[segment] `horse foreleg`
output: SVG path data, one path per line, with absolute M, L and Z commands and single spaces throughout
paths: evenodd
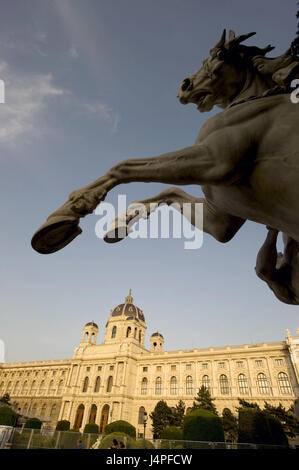
M 118 215 L 114 220 L 105 235 L 104 240 L 108 243 L 114 243 L 122 240 L 132 231 L 132 225 L 142 218 L 147 219 L 160 205 L 165 204 L 174 208 L 187 217 L 190 223 L 194 226 L 213 236 L 216 240 L 224 243 L 230 240 L 244 223 L 244 220 L 222 212 L 216 208 L 204 198 L 197 198 L 176 187 L 172 187 L 164 190 L 154 197 L 138 201 L 135 201 L 130 204 L 126 212 Z M 197 224 L 200 219 L 197 215 L 198 210 L 203 210 L 203 226 Z M 191 210 L 184 211 L 184 204 L 188 204 Z M 199 209 L 198 205 L 203 205 Z
M 196 145 L 191 147 L 150 158 L 126 160 L 112 167 L 106 174 L 87 186 L 73 192 L 66 203 L 59 209 L 48 217 L 47 221 L 35 234 L 32 239 L 32 245 L 35 250 L 44 254 L 52 253 L 62 248 L 72 241 L 82 231 L 78 225 L 80 218 L 92 212 L 100 202 L 104 200 L 107 192 L 117 185 L 132 182 L 157 182 L 182 185 L 193 184 L 216 184 L 224 179 L 231 169 L 232 162 L 221 159 L 205 145 Z

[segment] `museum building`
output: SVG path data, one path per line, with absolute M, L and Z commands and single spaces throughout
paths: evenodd
M 299 327 L 294 337 L 287 329 L 286 341 L 169 351 L 164 350 L 164 336 L 158 332 L 151 334 L 149 350 L 144 347 L 146 323 L 143 311 L 134 304 L 130 291 L 124 302 L 112 309 L 106 325 L 104 342 L 97 345 L 98 325 L 92 321 L 84 326 L 81 340 L 71 359 L 9 363 L 0 363 L 0 398 L 5 392 L 10 395 L 11 401 L 24 417 L 36 417 L 42 420 L 45 426 L 55 427 L 58 420 L 69 420 L 72 428 L 83 430 L 86 423 L 96 422 L 102 433 L 107 423 L 120 419 L 128 421 L 136 427 L 139 437 L 144 436 L 144 413 L 150 414 L 159 400 L 165 400 L 170 407 L 174 407 L 180 399 L 184 401 L 188 412 L 201 385 L 209 389 L 220 414 L 226 407 L 235 413 L 239 398 L 256 402 L 262 407 L 265 401 L 276 406 L 280 403 L 288 409 L 299 395 Z M 152 437 L 150 419 L 146 431 L 146 437 Z

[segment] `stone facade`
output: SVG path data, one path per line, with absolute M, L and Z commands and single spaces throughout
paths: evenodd
M 41 418 L 46 425 L 53 427 L 58 420 L 65 419 L 71 421 L 71 427 L 83 429 L 87 422 L 97 422 L 102 432 L 107 422 L 123 419 L 135 425 L 140 436 L 144 433 L 143 418 L 145 411 L 149 416 L 160 399 L 166 400 L 169 407 L 174 407 L 181 398 L 189 409 L 200 386 L 204 385 L 209 388 L 220 413 L 227 407 L 234 412 L 240 398 L 259 403 L 262 408 L 265 400 L 275 406 L 280 403 L 288 409 L 299 395 L 299 328 L 295 337 L 288 330 L 285 341 L 278 342 L 172 351 L 164 351 L 164 338 L 158 331 L 151 336 L 150 351 L 144 347 L 146 324 L 142 310 L 135 306 L 130 292 L 123 303 L 111 310 L 106 327 L 104 344 L 97 344 L 98 327 L 94 322 L 86 323 L 80 343 L 75 351 L 72 359 L 0 364 L 0 396 L 9 392 L 11 400 L 24 416 Z M 151 437 L 150 419 L 146 431 L 146 437 Z

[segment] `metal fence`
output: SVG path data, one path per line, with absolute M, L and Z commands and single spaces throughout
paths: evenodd
M 3 448 L 10 449 L 78 449 L 78 441 L 81 441 L 82 449 L 109 449 L 113 444 L 113 439 L 117 439 L 119 449 L 121 444 L 122 448 L 131 449 L 171 449 L 175 450 L 186 449 L 275 449 L 284 448 L 283 446 L 263 445 L 259 444 L 243 443 L 208 442 L 196 441 L 139 439 L 128 438 L 127 436 L 113 434 L 109 440 L 106 436 L 95 434 L 91 434 L 69 431 L 39 430 L 35 429 L 26 429 L 12 428 L 8 434 L 8 438 Z

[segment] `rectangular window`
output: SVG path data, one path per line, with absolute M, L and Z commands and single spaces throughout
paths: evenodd
M 143 372 L 147 372 L 148 371 L 148 367 L 143 367 Z
M 161 366 L 157 366 L 156 369 L 157 371 L 161 371 L 162 369 L 162 367 Z
M 186 364 L 186 370 L 191 370 L 191 364 Z
M 109 368 L 111 371 L 114 370 L 114 365 L 110 365 L 110 368 Z
M 262 367 L 263 365 L 263 361 L 261 360 L 257 360 L 255 361 L 256 367 Z
M 171 371 L 175 371 L 176 369 L 176 365 L 171 365 Z
M 223 362 L 219 362 L 218 366 L 219 364 L 219 368 L 224 369 L 225 367 L 225 363 Z
M 237 361 L 237 363 L 236 363 L 238 368 L 242 368 L 244 365 L 243 361 Z
M 202 369 L 207 369 L 208 368 L 208 364 L 207 363 L 203 363 L 202 365 Z
M 281 366 L 283 365 L 283 359 L 275 359 L 275 361 L 276 365 Z
M 90 371 L 90 367 L 86 367 L 86 371 L 89 372 Z
M 98 371 L 101 371 L 102 370 L 102 366 L 98 366 Z

